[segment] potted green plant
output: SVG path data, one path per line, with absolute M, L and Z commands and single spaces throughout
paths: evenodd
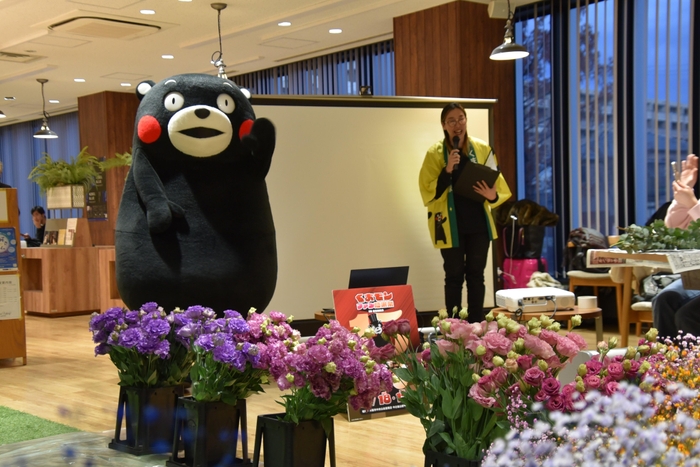
M 47 194 L 47 209 L 62 209 L 81 208 L 85 206 L 85 194 L 94 183 L 102 168 L 97 158 L 89 154 L 85 146 L 77 156 L 73 157 L 68 161 L 58 159 L 54 160 L 46 152 L 29 174 L 28 179 L 36 182 L 42 192 Z

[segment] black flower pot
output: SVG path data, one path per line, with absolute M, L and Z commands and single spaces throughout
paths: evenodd
M 246 399 L 239 400 L 236 405 L 230 405 L 223 402 L 200 402 L 188 397 L 182 397 L 178 399 L 175 432 L 171 442 L 172 450 L 171 457 L 166 463 L 167 467 L 224 467 L 238 465 L 250 465 L 250 459 L 248 455 L 246 411 Z M 240 435 L 242 446 L 242 458 L 236 458 L 237 446 Z
M 326 455 L 326 445 L 328 441 L 331 467 L 335 467 L 335 448 L 334 443 L 333 420 L 331 419 L 331 430 L 327 436 L 320 422 L 313 420 L 303 421 L 298 424 L 281 420 L 285 414 L 258 415 L 257 421 L 253 463 L 254 467 L 259 467 L 262 442 L 264 462 L 264 467 L 324 467 Z
M 158 388 L 138 388 L 121 386 L 120 390 L 116 424 L 114 437 L 108 445 L 109 448 L 137 456 L 158 453 L 168 453 L 171 447 L 174 428 L 176 406 L 178 397 L 183 394 L 182 386 Z M 126 424 L 126 439 L 121 439 L 122 422 Z
M 468 460 L 455 456 L 437 452 L 430 451 L 425 454 L 425 462 L 424 467 L 481 467 L 481 460 Z

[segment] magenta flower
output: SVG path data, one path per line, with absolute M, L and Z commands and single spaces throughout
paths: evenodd
M 525 371 L 523 375 L 523 381 L 529 385 L 535 387 L 539 387 L 544 379 L 545 373 L 537 367 L 532 367 Z

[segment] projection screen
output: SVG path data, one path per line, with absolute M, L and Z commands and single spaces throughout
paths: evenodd
M 417 311 L 429 311 L 444 308 L 442 257 L 432 245 L 427 226 L 427 213 L 418 190 L 418 173 L 428 147 L 443 137 L 440 121 L 440 111 L 447 102 L 460 101 L 467 110 L 469 134 L 489 142 L 493 140 L 492 109 L 495 100 L 411 98 L 348 97 L 344 98 L 253 96 L 251 101 L 257 116 L 269 118 L 277 129 L 277 144 L 267 182 L 277 235 L 279 270 L 276 291 L 268 309 L 290 314 L 300 319 L 311 319 L 316 311 L 332 307 L 332 290 L 347 288 L 350 269 L 409 265 L 408 283 L 412 286 Z M 494 272 L 491 253 L 485 276 L 487 288 L 485 306 L 494 306 Z

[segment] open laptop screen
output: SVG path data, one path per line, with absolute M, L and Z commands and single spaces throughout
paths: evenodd
M 348 288 L 352 289 L 355 288 L 378 287 L 387 286 L 406 285 L 408 276 L 409 266 L 401 266 L 397 267 L 378 268 L 362 269 L 355 269 L 350 271 L 350 275 Z

